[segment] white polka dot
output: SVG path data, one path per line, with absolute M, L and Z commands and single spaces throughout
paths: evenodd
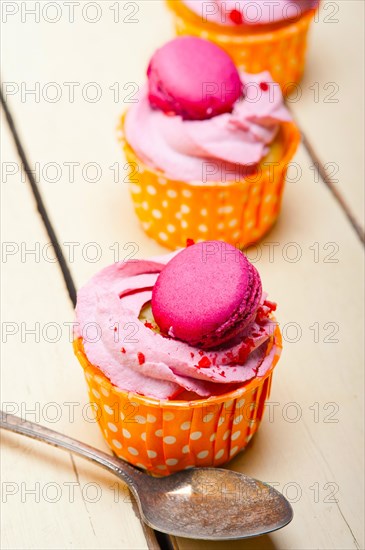
M 176 219 L 181 220 L 182 216 L 182 213 L 181 212 L 177 212 L 175 215 Z
M 182 191 L 182 195 L 187 198 L 190 198 L 192 196 L 192 192 L 190 190 L 186 190 L 186 189 Z
M 131 438 L 131 434 L 130 433 L 127 429 L 123 428 L 122 431 L 124 437 L 128 439 Z
M 235 231 L 232 235 L 232 236 L 234 239 L 238 239 L 240 237 L 241 233 L 240 231 Z
M 142 224 L 142 226 L 144 230 L 148 230 L 150 228 L 151 224 L 151 222 L 147 222 L 143 221 Z
M 165 179 L 166 178 L 160 177 L 159 176 L 158 181 L 161 185 L 165 185 L 167 184 L 167 180 Z
M 125 415 L 122 411 L 120 414 L 121 421 L 122 420 L 126 419 L 125 418 Z
M 181 226 L 184 230 L 185 229 L 188 227 L 188 223 L 184 220 L 182 220 L 181 222 Z
M 206 208 L 203 208 L 200 213 L 201 213 L 202 216 L 207 216 L 208 212 Z
M 224 433 L 223 438 L 223 440 L 229 439 L 228 438 L 230 435 L 231 431 L 229 430 L 228 430 Z
M 268 203 L 269 202 L 272 200 L 272 196 L 273 195 L 269 194 L 265 197 L 264 201 Z
M 85 376 L 88 381 L 89 381 L 93 378 L 92 377 L 89 373 L 85 373 Z
M 221 214 L 228 214 L 232 212 L 233 210 L 233 206 L 227 205 L 229 206 L 226 206 L 218 208 L 218 213 Z
M 182 453 L 185 454 L 189 453 L 190 451 L 190 449 L 188 445 L 185 445 L 182 449 Z
M 220 459 L 224 454 L 224 450 L 222 449 L 218 451 L 215 456 L 215 459 Z
M 165 443 L 171 445 L 169 444 L 174 444 L 176 442 L 176 438 L 173 436 L 165 436 L 163 440 Z
M 144 464 L 138 463 L 136 463 L 136 466 L 140 468 L 145 469 L 147 468 Z
M 237 446 L 233 447 L 230 451 L 230 456 L 233 456 L 238 451 L 239 447 Z
M 238 224 L 238 220 L 237 219 L 234 219 L 230 220 L 228 224 L 230 226 L 228 227 L 233 227 L 237 225 Z
M 106 414 L 112 415 L 114 412 L 112 408 L 105 404 L 104 406 L 104 410 L 108 413 Z
M 246 228 L 249 229 L 253 227 L 254 223 L 252 220 L 246 223 Z
M 204 224 L 202 224 L 198 226 L 198 230 L 201 232 L 206 232 L 208 231 L 208 227 Z
M 97 390 L 93 389 L 92 388 L 92 392 L 94 396 L 98 399 L 100 398 L 100 394 Z
M 112 443 L 116 448 L 121 449 L 122 447 L 122 445 L 118 440 L 114 439 L 113 438 Z
M 135 456 L 137 456 L 139 454 L 138 450 L 132 447 L 128 447 L 128 449 L 129 453 Z
M 230 400 L 224 403 L 224 407 L 225 409 L 229 409 L 231 408 L 233 404 L 233 400 Z
M 167 196 L 171 198 L 176 198 L 177 196 L 177 192 L 174 190 L 169 189 L 168 191 L 167 189 Z
M 210 422 L 214 417 L 214 414 L 212 413 L 210 413 L 206 415 L 203 418 L 203 422 L 206 423 Z
M 161 470 L 166 470 L 167 468 L 167 466 L 165 465 L 158 465 L 157 468 Z
M 232 435 L 231 439 L 233 440 L 231 441 L 234 441 L 240 437 L 241 433 L 241 431 L 237 430 L 239 431 L 237 431 L 233 434 Z
M 155 423 L 156 421 L 156 417 L 150 414 L 147 414 L 147 422 L 150 423 Z
M 248 443 L 251 439 L 253 436 L 253 434 L 249 434 L 246 438 L 246 443 Z
M 159 233 L 159 238 L 164 241 L 167 241 L 168 239 L 168 235 L 166 233 L 162 232 Z
M 144 416 L 140 415 L 136 415 L 135 418 L 136 422 L 139 424 L 145 424 L 146 422 L 146 418 Z
M 101 387 L 101 391 L 104 396 L 108 397 L 109 395 L 109 391 L 103 387 Z
M 239 415 L 236 417 L 235 418 L 233 422 L 235 425 L 239 424 L 242 420 L 243 419 L 243 415 Z
M 249 421 L 249 426 L 251 427 L 255 425 L 256 421 L 255 419 Z
M 190 434 L 190 438 L 193 440 L 197 440 L 201 438 L 202 436 L 202 432 L 198 431 L 196 432 L 194 432 Z
M 156 195 L 157 191 L 155 187 L 151 185 L 148 185 L 146 189 L 149 194 L 152 195 Z
M 190 208 L 186 205 L 185 204 L 181 205 L 181 212 L 185 214 L 189 213 L 190 212 Z
M 169 466 L 173 466 L 177 464 L 178 462 L 178 460 L 174 458 L 170 458 L 166 460 L 166 464 Z
M 163 432 L 162 429 L 157 429 L 159 430 L 156 430 L 155 434 L 157 437 L 161 437 L 163 436 Z
M 132 193 L 137 194 L 141 193 L 141 188 L 140 186 L 135 184 L 131 184 L 130 188 L 131 188 Z
M 117 426 L 114 424 L 109 422 L 108 425 L 108 427 L 111 431 L 116 432 L 118 431 Z
M 98 375 L 95 375 L 94 380 L 95 378 L 95 380 L 99 385 L 103 383 L 103 379 Z
M 245 399 L 243 398 L 238 401 L 237 402 L 236 406 L 237 408 L 241 408 L 244 404 L 245 403 Z
M 169 207 L 168 206 L 168 202 L 167 200 L 163 200 L 162 202 L 162 206 L 165 208 Z
M 225 420 L 224 417 L 221 417 L 218 422 L 218 427 L 219 427 L 223 424 Z
M 147 454 L 149 458 L 156 458 L 157 454 L 155 451 L 151 450 L 147 450 Z
M 143 432 L 141 435 L 141 439 L 144 441 L 146 441 L 147 434 L 145 433 L 147 432 Z
M 157 209 L 153 209 L 152 212 L 152 216 L 157 219 L 161 219 L 162 218 L 162 214 L 161 211 Z
M 189 421 L 185 421 L 187 422 L 182 423 L 180 427 L 182 431 L 183 429 L 184 431 L 189 429 L 191 425 L 191 422 Z
M 223 230 L 224 228 L 224 223 L 220 222 L 222 223 L 217 224 L 217 229 L 219 230 Z
M 200 452 L 197 454 L 197 456 L 199 459 L 203 459 L 207 457 L 209 453 L 209 451 L 205 450 Z
M 175 416 L 173 413 L 169 412 L 165 412 L 163 415 L 163 420 L 168 421 L 174 420 Z
M 168 224 L 167 227 L 167 231 L 170 233 L 174 233 L 176 231 L 176 227 L 174 225 L 170 224 Z
M 216 434 L 212 434 L 209 439 L 210 439 L 211 443 L 212 442 L 216 439 Z
M 143 201 L 141 204 L 141 205 L 144 210 L 148 210 L 149 209 L 149 205 L 147 201 Z

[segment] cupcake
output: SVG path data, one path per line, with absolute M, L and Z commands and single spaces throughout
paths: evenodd
M 140 90 L 138 102 L 132 105 L 121 121 L 121 133 L 125 154 L 131 168 L 130 187 L 136 212 L 147 234 L 171 249 L 183 247 L 189 237 L 196 242 L 219 239 L 242 247 L 256 242 L 271 228 L 278 216 L 287 167 L 295 152 L 300 138 L 299 132 L 284 104 L 281 91 L 267 72 L 255 75 L 239 73 L 228 54 L 212 43 L 195 37 L 180 37 L 166 44 L 154 54 L 148 68 L 148 83 Z
M 166 0 L 174 16 L 177 35 L 192 35 L 211 40 L 223 48 L 231 55 L 237 66 L 250 73 L 259 73 L 266 70 L 270 72 L 275 81 L 279 83 L 285 93 L 293 92 L 293 84 L 298 83 L 304 71 L 308 31 L 319 4 L 319 0 L 257 0 L 253 2 L 249 0 Z
M 159 258 L 115 263 L 99 272 L 78 292 L 74 349 L 85 373 L 91 403 L 106 441 L 115 454 L 136 466 L 158 475 L 164 475 L 194 466 L 218 466 L 228 461 L 245 447 L 258 428 L 264 412 L 265 401 L 269 395 L 273 371 L 281 352 L 281 335 L 273 314 L 277 306 L 263 293 L 259 273 L 239 249 L 219 240 L 189 245 L 186 249 Z

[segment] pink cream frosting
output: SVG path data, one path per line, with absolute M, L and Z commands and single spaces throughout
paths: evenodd
M 263 376 L 270 367 L 277 350 L 275 343 L 267 354 L 267 347 L 276 323 L 270 317 L 270 309 L 263 295 L 257 318 L 234 341 L 214 350 L 205 351 L 178 340 L 164 336 L 150 328 L 149 324 L 139 319 L 141 308 L 151 300 L 153 287 L 162 268 L 176 253 L 153 260 L 138 260 L 116 263 L 100 271 L 78 292 L 75 337 L 82 337 L 86 355 L 91 363 L 100 368 L 113 384 L 123 390 L 159 399 L 173 399 L 185 390 L 194 393 L 196 397 L 208 397 L 225 393 L 257 377 Z
M 226 26 L 237 26 L 242 23 L 246 25 L 264 25 L 276 23 L 299 17 L 308 11 L 317 8 L 319 4 L 319 0 L 181 0 L 191 11 L 202 17 L 202 20 Z M 233 17 L 229 16 L 234 11 Z M 237 17 L 237 12 L 242 15 Z
M 206 120 L 185 120 L 179 115 L 170 116 L 149 106 L 147 85 L 140 90 L 139 101 L 128 110 L 125 121 L 125 137 L 132 148 L 146 165 L 162 172 L 168 177 L 197 184 L 208 181 L 236 180 L 242 177 L 243 171 L 258 164 L 268 153 L 270 144 L 277 134 L 281 123 L 290 122 L 292 118 L 286 107 L 279 87 L 272 79 L 268 71 L 256 75 L 241 73 L 241 79 L 244 85 L 244 96 L 234 104 L 232 112 L 219 115 Z

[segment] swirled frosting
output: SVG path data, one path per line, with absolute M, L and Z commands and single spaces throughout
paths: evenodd
M 215 0 L 182 0 L 183 4 L 196 14 L 202 17 L 202 20 L 221 25 L 231 26 L 246 25 L 267 25 L 297 18 L 308 11 L 318 7 L 319 0 Z
M 270 317 L 271 303 L 266 301 L 264 295 L 255 320 L 229 344 L 213 350 L 205 351 L 175 339 L 161 335 L 149 322 L 140 319 L 141 308 L 151 300 L 153 287 L 160 272 L 166 263 L 173 257 L 175 253 L 155 260 L 137 260 L 113 264 L 97 274 L 78 292 L 75 337 L 82 337 L 85 352 L 90 362 L 99 368 L 120 389 L 159 399 L 173 399 L 185 390 L 194 394 L 196 398 L 222 394 L 233 389 L 254 378 L 264 375 L 271 365 L 274 355 L 278 353 L 272 336 L 275 324 Z
M 138 101 L 128 110 L 125 121 L 125 136 L 127 141 L 143 162 L 154 169 L 164 172 L 166 176 L 183 181 L 196 182 L 234 180 L 240 179 L 245 169 L 254 167 L 267 155 L 270 145 L 275 138 L 282 123 L 291 121 L 292 117 L 285 106 L 279 86 L 273 81 L 268 71 L 255 75 L 240 73 L 244 88 L 244 96 L 234 104 L 232 112 L 218 115 L 206 120 L 185 120 L 179 115 L 170 116 L 159 110 L 152 108 L 148 100 L 148 90 L 146 86 L 140 91 Z

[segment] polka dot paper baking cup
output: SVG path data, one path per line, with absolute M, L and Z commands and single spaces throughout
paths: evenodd
M 268 70 L 275 81 L 279 83 L 285 95 L 293 91 L 293 83 L 298 83 L 304 73 L 308 31 L 315 14 L 315 9 L 307 12 L 294 22 L 289 22 L 283 26 L 267 32 L 255 32 L 251 34 L 240 34 L 235 27 L 220 26 L 205 21 L 186 7 L 180 0 L 166 0 L 174 16 L 176 31 L 178 35 L 192 35 L 211 40 L 228 52 L 238 67 L 249 73 L 257 73 Z
M 106 442 L 117 456 L 156 475 L 166 475 L 187 468 L 197 466 L 219 466 L 230 460 L 246 446 L 259 427 L 265 409 L 265 401 L 269 396 L 274 368 L 280 356 L 282 346 L 279 328 L 277 326 L 269 347 L 275 342 L 277 352 L 269 369 L 263 377 L 257 378 L 232 392 L 216 397 L 191 401 L 162 401 L 123 391 L 112 385 L 99 369 L 91 364 L 85 355 L 81 338 L 74 341 L 74 351 L 83 368 L 89 390 L 90 401 Z
M 275 222 L 279 214 L 287 169 L 300 141 L 300 133 L 294 123 L 284 123 L 270 155 L 262 161 L 257 172 L 239 181 L 205 182 L 186 182 L 167 178 L 164 173 L 153 169 L 142 162 L 124 138 L 122 117 L 119 133 L 130 169 L 129 182 L 136 213 L 146 233 L 166 247 L 173 249 L 185 246 L 187 239 L 192 239 L 196 242 L 211 240 L 221 240 L 236 246 L 245 247 L 258 241 L 268 232 Z

